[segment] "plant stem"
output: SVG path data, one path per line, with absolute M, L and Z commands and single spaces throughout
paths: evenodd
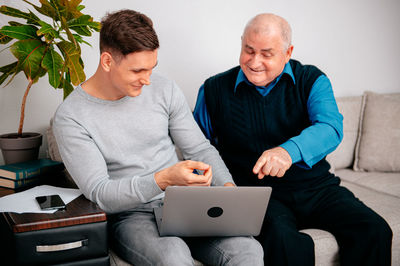
M 31 87 L 33 83 L 33 80 L 29 78 L 29 82 L 27 87 L 25 91 L 21 106 L 20 120 L 19 124 L 18 133 L 19 136 L 23 136 L 22 135 L 23 126 L 24 122 L 25 106 L 27 97 Z

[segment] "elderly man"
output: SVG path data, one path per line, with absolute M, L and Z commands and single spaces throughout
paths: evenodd
M 143 14 L 132 10 L 122 10 L 107 15 L 102 21 L 102 28 L 100 34 L 100 60 L 96 73 L 73 91 L 57 110 L 54 122 L 54 131 L 63 161 L 80 189 L 86 197 L 100 205 L 108 214 L 111 241 L 115 251 L 125 260 L 135 265 L 194 265 L 192 256 L 209 265 L 263 265 L 263 252 L 260 244 L 253 237 L 216 237 L 198 238 L 160 237 L 152 208 L 162 205 L 165 187 L 172 185 L 187 186 L 191 185 L 202 186 L 218 185 L 233 186 L 232 178 L 215 149 L 203 135 L 197 125 L 181 91 L 174 82 L 151 72 L 157 63 L 158 39 L 151 20 Z M 175 150 L 175 144 L 181 149 L 186 161 L 179 162 Z M 193 169 L 203 170 L 203 174 L 195 175 Z
M 304 65 L 290 58 L 294 47 L 291 43 L 291 28 L 287 21 L 277 15 L 269 14 L 261 14 L 251 19 L 246 26 L 242 38 L 240 65 L 206 80 L 200 89 L 195 110 L 195 118 L 205 134 L 220 152 L 237 185 L 252 186 L 272 186 L 273 191 L 261 233 L 258 239 L 264 247 L 264 262 L 268 265 L 315 265 L 314 244 L 311 237 L 298 231 L 304 228 L 319 228 L 331 232 L 336 238 L 340 248 L 340 265 L 390 265 L 392 232 L 386 221 L 356 198 L 350 191 L 339 185 L 340 179 L 329 172 L 330 165 L 324 158 L 337 147 L 342 138 L 342 116 L 338 111 L 329 79 L 316 66 Z

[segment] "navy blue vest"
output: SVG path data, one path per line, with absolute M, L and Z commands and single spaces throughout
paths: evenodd
M 308 118 L 307 101 L 312 86 L 317 78 L 324 73 L 314 66 L 304 65 L 294 60 L 289 60 L 296 80 L 295 84 L 289 75 L 284 74 L 268 95 L 264 97 L 258 93 L 254 86 L 250 86 L 245 82 L 240 83 L 234 93 L 235 82 L 240 68 L 239 66 L 207 79 L 204 84 L 205 101 L 211 120 L 211 124 L 217 141 L 215 145 L 231 173 L 237 185 L 252 186 L 264 185 L 284 189 L 307 187 L 314 187 L 326 182 L 333 176 L 329 172 L 329 163 L 324 159 L 314 165 L 310 170 L 293 164 L 282 178 L 268 176 L 260 181 L 252 171 L 257 160 L 265 150 L 278 146 L 293 137 L 298 135 L 311 124 Z

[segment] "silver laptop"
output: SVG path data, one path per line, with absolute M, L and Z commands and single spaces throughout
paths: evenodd
M 180 236 L 184 237 L 201 236 L 257 236 L 260 232 L 261 228 L 269 200 L 272 191 L 272 187 L 226 187 L 216 186 L 210 187 L 188 186 L 171 186 L 166 188 L 164 202 L 162 207 L 154 209 L 160 236 Z

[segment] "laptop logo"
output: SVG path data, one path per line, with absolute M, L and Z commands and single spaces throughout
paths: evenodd
M 222 215 L 223 213 L 223 209 L 219 207 L 214 207 L 210 208 L 207 212 L 208 216 L 213 217 L 211 218 L 216 218 Z

